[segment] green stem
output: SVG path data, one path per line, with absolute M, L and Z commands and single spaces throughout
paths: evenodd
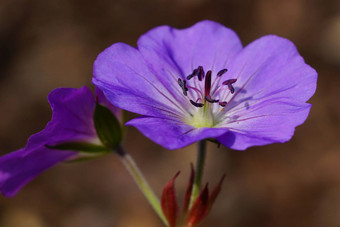
M 207 141 L 203 140 L 198 143 L 197 157 L 195 175 L 194 182 L 191 195 L 189 210 L 191 208 L 195 200 L 199 194 L 200 192 L 201 181 L 203 174 L 205 160 L 206 154 L 206 142 Z
M 120 159 L 142 192 L 154 210 L 166 226 L 168 226 L 168 222 L 166 218 L 163 213 L 159 200 L 148 183 L 144 177 L 142 173 L 133 159 L 129 154 L 127 154 L 123 148 L 118 148 L 116 152 L 120 158 Z

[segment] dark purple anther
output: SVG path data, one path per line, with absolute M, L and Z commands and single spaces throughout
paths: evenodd
M 186 79 L 189 80 L 195 76 L 197 75 L 198 71 L 198 69 L 194 69 L 192 73 L 189 75 L 188 75 Z
M 182 81 L 179 77 L 178 79 L 178 83 L 179 85 L 182 89 L 184 95 L 187 96 L 188 87 L 187 89 L 186 85 L 186 80 L 184 80 Z
M 227 102 L 223 101 L 224 102 L 219 102 L 219 105 L 223 107 L 225 107 L 227 104 Z
M 231 85 L 237 81 L 237 79 L 230 79 L 228 80 L 227 80 L 222 83 L 223 85 L 227 85 L 232 95 L 234 92 L 235 91 L 233 86 Z
M 197 73 L 199 81 L 202 81 L 204 78 L 204 74 L 205 74 L 204 70 L 202 66 L 199 66 L 198 68 L 198 72 Z
M 206 95 L 208 96 L 205 96 L 205 100 L 211 103 L 216 103 L 220 101 L 218 100 L 212 99 L 210 95 Z
M 210 70 L 206 73 L 205 84 L 205 96 L 209 96 L 210 95 L 211 85 L 211 70 Z
M 219 77 L 221 76 L 228 71 L 227 69 L 223 69 L 219 71 L 216 76 Z
M 195 102 L 192 100 L 190 100 L 190 103 L 196 107 L 200 107 L 200 108 L 204 106 L 204 104 L 203 103 L 199 103 Z

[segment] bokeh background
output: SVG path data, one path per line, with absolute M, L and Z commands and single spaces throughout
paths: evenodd
M 298 127 L 292 140 L 287 143 L 251 148 L 243 152 L 230 150 L 210 144 L 208 154 L 204 179 L 214 185 L 224 173 L 228 174 L 221 193 L 209 217 L 201 226 L 230 227 L 340 227 L 340 25 L 340 0 L 334 0 L 154 0 L 53 0 L 0 0 L 0 155 L 24 146 L 29 135 L 42 129 L 50 118 L 51 112 L 45 96 L 55 87 L 79 87 L 91 84 L 92 65 L 98 53 L 111 44 L 120 41 L 134 45 L 140 35 L 155 26 L 166 24 L 180 28 L 185 28 L 203 19 L 210 19 L 220 22 L 236 31 L 244 45 L 265 34 L 276 34 L 290 39 L 295 43 L 308 64 L 312 65 L 319 73 L 317 92 L 310 101 L 313 105 L 310 115 L 304 125 Z M 10 199 L 0 196 L 0 227 L 150 227 L 162 225 L 118 159 L 113 154 L 92 161 L 74 164 L 61 164 L 49 170 L 29 184 L 16 196 Z M 166 182 L 179 170 L 183 171 L 176 182 L 179 198 L 183 195 L 189 173 L 189 163 L 195 161 L 195 145 L 177 151 L 168 151 L 148 140 L 133 128 L 129 128 L 125 144 L 159 195 Z

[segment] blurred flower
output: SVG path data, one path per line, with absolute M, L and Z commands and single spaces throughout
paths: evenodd
M 207 138 L 214 138 L 220 143 L 233 149 L 242 150 L 252 146 L 288 141 L 293 135 L 295 127 L 303 123 L 308 116 L 311 105 L 305 102 L 315 93 L 317 76 L 316 71 L 305 63 L 293 43 L 286 39 L 271 35 L 265 36 L 256 40 L 244 48 L 236 34 L 231 30 L 215 22 L 209 21 L 202 21 L 189 28 L 180 30 L 167 26 L 156 27 L 139 38 L 137 49 L 123 43 L 116 43 L 100 53 L 94 64 L 94 74 L 93 83 L 104 91 L 110 102 L 119 107 L 145 116 L 131 120 L 127 125 L 135 126 L 146 136 L 155 142 L 169 149 L 176 149 Z
M 48 99 L 53 112 L 52 119 L 43 130 L 31 136 L 28 140 L 26 147 L 0 157 L 0 189 L 4 196 L 13 196 L 27 183 L 42 172 L 60 162 L 77 158 L 81 156 L 77 151 L 82 151 L 86 153 L 96 155 L 106 151 L 97 135 L 94 119 L 93 119 L 96 108 L 96 101 L 91 91 L 86 86 L 79 89 L 67 88 L 62 88 L 56 89 L 49 94 Z M 98 103 L 106 104 L 108 109 L 110 109 L 114 114 L 119 115 L 119 109 L 114 107 L 108 103 L 101 91 L 98 88 L 96 91 Z

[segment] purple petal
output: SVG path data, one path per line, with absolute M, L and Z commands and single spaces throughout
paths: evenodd
M 178 122 L 172 120 L 150 117 L 140 117 L 132 120 L 126 123 L 126 125 L 134 126 L 140 131 L 147 137 L 153 141 L 168 149 L 178 149 L 207 138 L 214 138 L 223 134 L 227 131 L 226 129 L 214 128 L 195 128 L 189 125 Z
M 0 157 L 0 189 L 3 194 L 7 196 L 13 196 L 27 183 L 43 171 L 59 162 L 66 160 L 77 154 L 77 152 L 53 150 L 49 149 L 44 145 L 54 145 L 61 143 L 72 141 L 87 141 L 96 139 L 96 135 L 92 118 L 95 106 L 95 101 L 91 92 L 88 88 L 84 87 L 80 89 L 64 88 L 55 89 L 48 97 L 53 113 L 51 120 L 42 131 L 35 134 L 30 137 L 25 148 L 13 152 Z
M 249 45 L 232 60 L 229 72 L 238 81 L 234 84 L 236 92 L 226 100 L 229 102 L 225 108 L 225 120 L 220 126 L 231 130 L 224 135 L 217 138 L 221 143 L 234 149 L 243 150 L 251 146 L 268 144 L 276 142 L 287 142 L 293 135 L 295 127 L 303 123 L 307 118 L 311 105 L 305 102 L 314 94 L 316 87 L 317 74 L 314 69 L 307 65 L 299 54 L 294 45 L 289 40 L 271 35 L 260 38 Z
M 141 114 L 153 116 L 167 116 L 168 113 L 178 115 L 179 113 L 184 111 L 169 92 L 168 90 L 147 67 L 142 56 L 137 49 L 134 48 L 122 43 L 117 43 L 103 51 L 97 58 L 94 64 L 94 74 L 93 83 L 102 90 L 109 101 L 117 107 Z M 177 84 L 177 79 L 173 82 Z M 170 77 L 168 81 L 172 81 Z
M 217 140 L 227 147 L 238 150 L 244 150 L 249 147 L 269 144 L 279 142 L 283 143 L 291 139 L 294 133 L 295 127 L 303 123 L 306 119 L 309 113 L 311 105 L 307 103 L 301 104 L 295 104 L 281 100 L 272 99 L 274 100 L 268 100 L 256 105 L 251 106 L 247 111 L 239 115 L 236 113 L 232 115 L 234 119 L 230 119 L 228 123 L 224 126 L 230 130 L 227 133 L 221 136 L 217 137 Z
M 21 188 L 35 177 L 45 170 L 53 166 L 59 162 L 66 160 L 72 157 L 74 154 L 73 152 L 69 152 L 56 150 L 51 150 L 40 146 L 33 150 L 29 150 L 21 149 L 5 155 L 0 158 L 0 190 L 4 196 L 11 197 L 15 195 Z
M 236 33 L 230 29 L 216 22 L 206 20 L 197 23 L 189 28 L 183 29 L 177 29 L 167 26 L 156 27 L 139 38 L 138 43 L 138 48 L 142 54 L 150 68 L 152 68 L 161 80 L 165 80 L 164 75 L 167 75 L 168 70 L 173 73 L 178 77 L 182 76 L 183 79 L 199 66 L 203 66 L 206 71 L 211 70 L 216 73 L 225 68 L 228 62 L 242 49 L 242 45 Z
M 299 54 L 293 43 L 286 39 L 272 35 L 268 35 L 257 40 L 245 47 L 232 61 L 227 75 L 238 80 L 234 83 L 235 91 L 232 99 L 232 103 L 228 104 L 228 109 L 233 108 L 246 99 L 249 105 L 260 100 L 275 98 L 277 97 L 290 99 L 294 102 L 298 102 L 305 103 L 314 93 L 316 88 L 317 74 L 315 70 L 305 63 L 303 59 Z M 231 101 L 229 99 L 225 101 Z

